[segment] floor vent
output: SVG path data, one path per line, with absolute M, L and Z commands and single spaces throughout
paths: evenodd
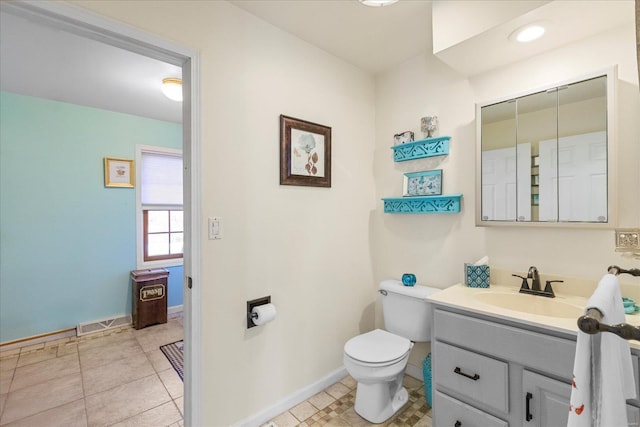
M 77 336 L 81 336 L 93 333 L 99 332 L 124 326 L 132 325 L 132 319 L 130 315 L 109 319 L 97 321 L 78 324 L 77 329 Z

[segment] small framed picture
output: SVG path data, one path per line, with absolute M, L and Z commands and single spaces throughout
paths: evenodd
M 403 196 L 407 197 L 410 196 L 417 196 L 442 195 L 442 169 L 428 171 L 408 173 L 404 175 Z
M 105 187 L 114 187 L 133 188 L 134 186 L 135 173 L 134 168 L 134 160 L 104 157 L 104 183 Z
M 405 143 L 414 141 L 414 133 L 410 131 L 404 131 L 406 132 L 399 133 L 394 135 L 394 145 L 404 144 Z
M 326 126 L 286 116 L 280 115 L 280 185 L 288 185 L 322 187 L 331 187 L 331 127 Z

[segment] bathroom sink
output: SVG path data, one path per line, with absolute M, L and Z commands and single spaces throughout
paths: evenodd
M 576 319 L 584 314 L 584 307 L 568 303 L 557 298 L 550 298 L 517 293 L 504 293 L 488 291 L 474 296 L 479 302 L 501 308 L 530 314 L 561 318 L 574 318 Z

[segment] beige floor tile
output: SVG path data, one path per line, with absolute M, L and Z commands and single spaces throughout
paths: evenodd
M 308 399 L 309 402 L 319 410 L 323 409 L 335 401 L 335 398 L 323 391 Z
M 16 367 L 20 367 L 35 363 L 41 362 L 45 360 L 53 359 L 57 357 L 57 348 L 48 348 L 46 349 L 42 349 L 30 352 L 21 352 Z
M 170 369 L 161 372 L 158 374 L 165 387 L 173 399 L 174 399 L 184 396 L 184 386 L 183 382 L 178 375 L 174 369 Z
M 5 426 L 6 427 L 34 427 L 38 426 L 57 427 L 87 427 L 87 421 L 84 400 L 79 398 L 79 400 L 51 409 L 44 411 L 32 416 L 18 420 Z
M 63 357 L 50 359 L 16 368 L 10 390 L 12 392 L 30 386 L 42 383 L 52 379 L 80 373 L 80 367 L 78 357 L 75 353 Z
M 307 401 L 305 401 L 288 410 L 289 412 L 295 416 L 301 422 L 307 419 L 319 411 L 317 408 Z
M 2 413 L 5 406 L 6 400 L 7 395 L 5 394 L 0 394 L 0 418 L 1 418 Z
M 55 407 L 75 401 L 83 397 L 82 383 L 80 373 L 75 373 L 67 376 L 53 379 L 46 382 L 23 388 L 8 394 L 4 410 L 0 419 L 0 424 L 4 424 L 24 418 Z
M 129 329 L 126 330 L 116 331 L 106 335 L 86 336 L 78 341 L 78 346 L 79 350 L 87 350 L 98 347 L 118 345 L 129 340 L 135 339 L 133 332 Z
M 0 372 L 6 371 L 8 370 L 12 370 L 16 368 L 19 356 L 20 355 L 13 355 L 15 356 L 7 357 L 0 359 Z
M 181 421 L 182 417 L 180 413 L 172 401 L 146 411 L 114 425 L 111 427 L 152 427 L 167 426 L 179 423 Z
M 101 426 L 108 425 L 125 420 L 131 417 L 170 401 L 170 397 L 156 374 L 119 386 L 109 390 L 86 397 L 86 408 L 89 426 Z
M 122 341 L 107 345 L 93 346 L 86 348 L 81 344 L 79 348 L 80 363 L 83 370 L 90 369 L 109 364 L 118 360 L 129 358 L 139 354 L 143 354 L 142 349 L 135 338 L 131 337 Z
M 4 394 L 8 393 L 13 379 L 15 370 L 6 370 L 4 371 L 0 371 L 0 394 Z
M 430 416 L 426 415 L 416 423 L 414 427 L 432 427 L 432 419 Z
M 415 378 L 408 375 L 405 375 L 403 379 L 403 385 L 408 389 L 412 389 L 417 388 L 423 386 L 423 381 L 421 381 Z
M 68 342 L 63 344 L 62 344 L 57 347 L 57 357 L 61 357 L 65 355 L 72 354 L 77 354 L 78 352 L 78 343 L 76 342 Z
M 145 353 L 150 361 L 156 372 L 160 372 L 169 369 L 173 369 L 169 361 L 162 351 L 158 348 L 152 350 Z
M 340 380 L 340 382 L 349 388 L 353 390 L 354 389 L 356 389 L 357 385 L 357 381 L 350 376 L 348 376 Z
M 0 351 L 0 360 L 17 356 L 19 356 L 21 349 L 21 348 L 17 347 L 19 348 L 13 348 L 9 350 L 4 350 Z
M 351 391 L 349 388 L 340 382 L 339 382 L 332 385 L 325 390 L 326 394 L 327 393 L 336 399 L 338 399 L 347 394 Z
M 163 345 L 182 340 L 184 335 L 183 329 L 179 328 L 172 328 L 166 329 L 157 330 L 151 333 L 136 335 L 136 338 L 145 352 L 148 352 L 158 348 Z
M 110 389 L 123 384 L 131 382 L 156 373 L 144 353 L 140 352 L 128 358 L 117 360 L 105 365 L 90 369 L 83 369 L 83 381 L 85 396 L 87 396 Z
M 174 403 L 178 409 L 182 416 L 184 416 L 184 397 L 180 397 L 180 398 L 174 400 Z
M 340 418 L 334 418 L 324 425 L 326 427 L 351 427 L 346 421 Z
M 356 413 L 354 408 L 352 406 L 339 416 L 344 420 L 350 425 L 354 427 L 363 427 L 372 425 L 366 420 Z
M 299 423 L 298 419 L 290 413 L 288 412 L 283 412 L 285 413 L 281 414 L 272 420 L 273 423 L 275 423 L 277 427 L 294 427 L 298 425 Z

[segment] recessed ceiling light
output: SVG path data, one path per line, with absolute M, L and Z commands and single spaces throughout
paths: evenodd
M 378 7 L 390 5 L 397 2 L 399 0 L 357 0 L 362 4 L 368 6 L 374 7 Z
M 518 29 L 511 34 L 510 38 L 522 43 L 526 43 L 537 39 L 543 36 L 545 32 L 545 27 L 539 23 L 527 25 Z
M 171 100 L 180 102 L 183 101 L 182 86 L 182 80 L 179 78 L 172 77 L 170 78 L 164 78 L 162 81 L 162 91 L 165 96 Z

